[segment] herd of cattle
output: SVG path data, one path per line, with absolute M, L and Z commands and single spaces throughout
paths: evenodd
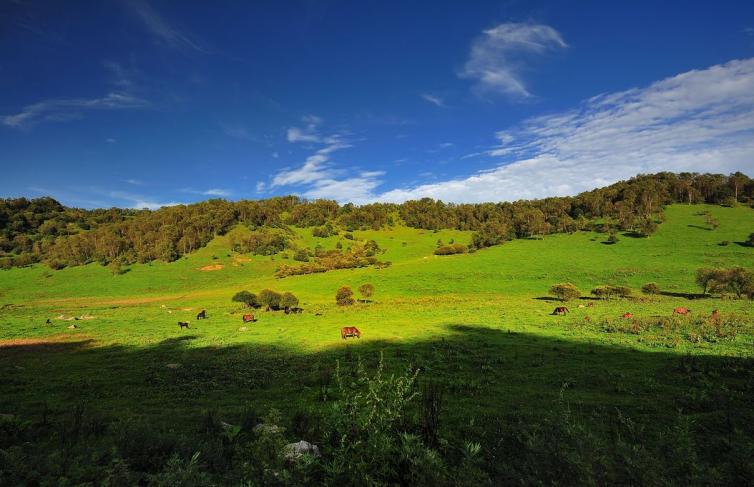
M 361 332 L 355 327 L 343 327 L 341 330 L 341 338 L 344 340 L 348 338 L 361 338 Z M 566 306 L 557 306 L 551 314 L 563 316 L 570 312 Z M 242 314 L 242 321 L 244 324 L 258 321 L 254 314 L 250 313 Z M 676 307 L 673 311 L 673 315 L 687 315 L 692 311 L 687 308 L 683 307 Z M 303 312 L 303 308 L 285 308 L 286 314 Z M 207 319 L 207 315 L 206 310 L 202 309 L 196 316 L 197 320 Z M 178 325 L 181 329 L 185 328 L 189 329 L 189 322 L 179 321 Z M 631 319 L 635 316 L 630 312 L 626 312 L 621 317 L 625 319 Z M 719 319 L 719 312 L 716 308 L 711 314 L 712 318 Z M 590 302 L 586 307 L 593 307 L 593 303 Z M 583 305 L 578 306 L 583 308 Z
M 341 330 L 341 337 L 344 341 L 347 338 L 360 338 L 361 334 L 357 327 L 343 327 Z M 242 314 L 242 321 L 244 324 L 258 321 L 257 320 L 254 314 L 250 313 Z M 292 313 L 297 314 L 304 312 L 302 308 L 294 307 L 296 308 L 286 308 L 284 313 L 288 314 Z M 196 319 L 199 320 L 208 318 L 206 311 L 204 309 L 197 314 Z M 189 329 L 189 322 L 183 321 L 178 321 L 178 325 L 180 329 L 184 328 Z
M 676 307 L 673 311 L 673 315 L 688 315 L 692 312 L 690 309 L 683 307 Z M 569 309 L 564 306 L 560 306 L 555 308 L 551 315 L 564 315 L 569 313 Z M 716 309 L 711 312 L 711 317 L 714 319 L 718 319 L 720 316 L 719 310 Z M 622 318 L 627 319 L 631 319 L 635 317 L 631 312 L 627 312 L 622 315 Z M 588 307 L 592 307 L 593 303 L 590 302 Z

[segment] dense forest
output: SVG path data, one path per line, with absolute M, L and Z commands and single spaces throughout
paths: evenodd
M 66 207 L 49 197 L 34 199 L 0 199 L 0 267 L 6 268 L 44 262 L 54 268 L 86 264 L 91 262 L 127 264 L 149 262 L 154 260 L 173 261 L 205 245 L 213 238 L 240 224 L 252 229 L 252 237 L 235 245 L 237 251 L 267 254 L 284 250 L 291 243 L 285 232 L 285 226 L 316 227 L 314 236 L 364 229 L 377 229 L 398 224 L 429 230 L 449 228 L 474 231 L 470 250 L 499 244 L 513 238 L 531 238 L 548 234 L 593 229 L 610 233 L 626 231 L 649 236 L 663 220 L 663 206 L 675 202 L 754 206 L 754 180 L 741 173 L 729 174 L 664 173 L 636 177 L 572 197 L 554 197 L 537 200 L 500 203 L 452 204 L 427 198 L 397 204 L 379 203 L 358 206 L 327 200 L 308 201 L 295 196 L 276 197 L 264 200 L 240 201 L 211 200 L 195 204 L 166 207 L 156 210 L 101 209 L 87 210 Z

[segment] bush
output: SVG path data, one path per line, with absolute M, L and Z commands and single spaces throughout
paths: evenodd
M 282 294 L 279 305 L 285 309 L 287 309 L 298 306 L 299 302 L 298 298 L 290 292 L 286 292 Z
M 581 292 L 574 284 L 570 283 L 560 283 L 554 285 L 550 288 L 549 293 L 557 297 L 562 301 L 568 301 L 577 298 L 581 296 Z
M 342 306 L 346 306 L 353 305 L 355 302 L 351 288 L 347 286 L 343 286 L 339 288 L 336 294 L 336 301 L 337 305 Z
M 309 252 L 305 249 L 298 249 L 294 254 L 293 259 L 297 261 L 304 262 L 308 262 L 309 260 Z
M 655 282 L 651 282 L 644 284 L 641 288 L 642 293 L 649 295 L 655 295 L 659 293 L 660 292 L 659 287 Z
M 632 294 L 632 290 L 628 287 L 620 286 L 605 285 L 597 287 L 591 290 L 591 294 L 600 299 L 605 299 L 609 300 L 613 297 L 619 297 L 624 298 L 629 296 Z
M 454 244 L 443 245 L 437 248 L 434 252 L 435 255 L 448 255 L 468 253 L 468 249 L 466 245 L 461 244 L 457 243 L 452 243 Z
M 259 305 L 266 306 L 268 310 L 271 309 L 276 310 L 280 308 L 281 301 L 282 295 L 272 290 L 268 289 L 263 289 L 259 294 L 258 299 Z
M 255 307 L 259 305 L 257 300 L 257 296 L 254 294 L 244 290 L 237 293 L 232 297 L 232 301 L 242 303 L 248 307 Z

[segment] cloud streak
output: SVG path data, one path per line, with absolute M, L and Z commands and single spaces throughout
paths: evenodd
M 445 108 L 447 107 L 444 100 L 439 96 L 428 93 L 423 93 L 419 96 L 429 103 L 434 105 L 438 107 Z
M 144 109 L 149 106 L 149 101 L 124 93 L 112 92 L 100 98 L 78 98 L 46 100 L 25 106 L 19 113 L 0 117 L 2 124 L 14 128 L 29 128 L 41 122 L 60 122 L 80 118 L 83 112 L 98 110 Z
M 468 60 L 459 74 L 460 78 L 472 79 L 475 83 L 474 89 L 480 94 L 493 93 L 505 95 L 512 98 L 528 98 L 533 96 L 527 87 L 522 75 L 528 60 L 533 55 L 541 55 L 547 52 L 566 48 L 567 45 L 558 31 L 547 25 L 524 23 L 503 23 L 484 31 L 472 44 Z
M 654 83 L 647 87 L 600 95 L 587 100 L 573 110 L 529 119 L 520 125 L 496 134 L 498 144 L 487 151 L 485 155 L 501 159 L 501 163 L 494 168 L 463 178 L 390 191 L 374 196 L 372 200 L 399 201 L 428 197 L 457 202 L 508 201 L 559 195 L 571 195 L 642 173 L 664 171 L 717 172 L 754 172 L 754 57 L 687 72 Z
M 145 0 L 126 0 L 125 3 L 129 9 L 142 23 L 148 31 L 152 33 L 155 38 L 173 48 L 180 49 L 189 49 L 206 54 L 208 52 L 200 46 L 186 35 L 171 25 Z

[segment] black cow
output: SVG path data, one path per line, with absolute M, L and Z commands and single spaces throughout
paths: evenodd
M 188 329 L 189 327 L 189 322 L 183 322 L 179 321 L 178 324 L 178 325 L 181 329 L 186 328 Z
M 197 314 L 196 319 L 199 320 L 203 319 L 207 319 L 206 312 L 206 310 L 202 310 L 201 312 Z

